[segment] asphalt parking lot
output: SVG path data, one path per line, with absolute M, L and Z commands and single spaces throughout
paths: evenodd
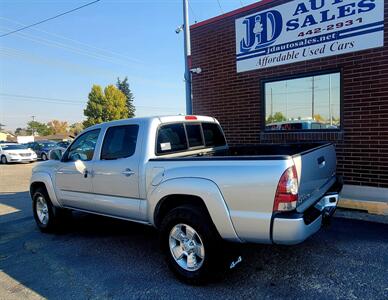
M 370 217 L 361 213 L 338 212 L 329 228 L 323 229 L 303 244 L 290 247 L 266 245 L 243 245 L 242 250 L 244 261 L 240 268 L 224 276 L 222 280 L 200 287 L 188 286 L 176 280 L 168 270 L 159 251 L 157 231 L 152 228 L 127 222 L 83 214 L 75 214 L 64 231 L 56 234 L 42 234 L 35 225 L 32 215 L 28 187 L 29 177 L 34 164 L 18 165 L 0 165 L 0 299 L 42 298 L 57 299 L 137 299 L 186 298 L 229 299 L 240 298 L 261 299 L 265 298 L 286 299 L 388 299 L 388 217 Z

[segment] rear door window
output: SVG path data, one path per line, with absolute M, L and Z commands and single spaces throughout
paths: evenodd
M 131 156 L 135 153 L 139 127 L 138 125 L 125 125 L 121 126 L 116 126 L 108 128 L 104 138 L 104 140 L 101 152 L 101 160 L 112 160 L 122 158 L 126 158 Z
M 226 141 L 224 136 L 221 130 L 219 125 L 215 123 L 203 123 L 202 125 L 204 138 L 205 140 L 205 145 L 208 147 L 215 147 L 222 146 L 226 145 Z
M 188 148 L 184 126 L 181 122 L 178 124 L 171 124 L 165 125 L 160 128 L 158 132 L 157 145 L 157 153 L 160 154 L 175 152 L 182 151 L 188 149 Z
M 204 142 L 203 142 L 201 126 L 200 124 L 186 124 L 186 129 L 188 140 L 189 146 L 190 148 L 204 146 Z

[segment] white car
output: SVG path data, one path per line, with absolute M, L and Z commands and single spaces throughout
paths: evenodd
M 17 144 L 5 143 L 7 144 L 0 144 L 0 160 L 2 164 L 6 164 L 10 162 L 32 162 L 37 160 L 37 156 L 35 152 L 32 150 L 23 145 Z

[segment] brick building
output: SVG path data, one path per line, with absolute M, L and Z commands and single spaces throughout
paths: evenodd
M 338 156 L 338 172 L 343 175 L 349 192 L 359 196 L 366 192 L 368 197 L 388 197 L 388 56 L 386 26 L 387 3 L 382 0 L 359 0 L 349 1 L 337 0 L 317 1 L 297 0 L 265 0 L 191 26 L 192 58 L 192 68 L 201 68 L 201 74 L 192 73 L 193 113 L 214 116 L 219 120 L 230 144 L 287 143 L 318 141 L 329 141 L 336 144 Z M 306 39 L 310 36 L 325 36 L 312 40 L 312 47 L 293 43 L 282 48 L 273 41 L 281 33 L 276 18 L 289 13 L 291 18 L 280 23 L 285 35 L 290 34 L 284 30 L 295 31 L 299 39 Z M 272 44 L 263 51 L 263 47 L 256 47 L 260 43 Z M 293 57 L 299 51 L 300 58 Z

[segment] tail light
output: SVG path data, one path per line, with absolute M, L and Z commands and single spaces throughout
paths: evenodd
M 298 196 L 298 181 L 297 172 L 295 166 L 292 166 L 285 171 L 282 175 L 279 181 L 276 192 L 274 202 L 273 211 L 290 211 L 295 209 L 297 204 Z
M 185 115 L 185 120 L 197 120 L 197 117 L 192 115 L 187 115 L 186 117 Z

